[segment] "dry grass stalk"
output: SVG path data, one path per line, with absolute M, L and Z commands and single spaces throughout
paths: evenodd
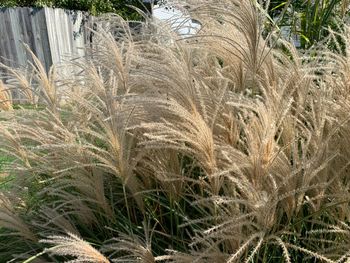
M 74 262 L 79 262 L 102 263 L 109 263 L 110 261 L 98 251 L 89 244 L 73 234 L 70 233 L 66 236 L 51 236 L 46 239 L 40 240 L 40 242 L 48 244 L 55 245 L 46 251 L 55 255 L 65 256 L 69 255 L 75 257 Z
M 12 110 L 12 103 L 11 94 L 10 92 L 5 85 L 1 79 L 0 82 L 0 110 L 7 111 Z

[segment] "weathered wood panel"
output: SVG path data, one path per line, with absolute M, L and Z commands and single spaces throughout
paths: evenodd
M 88 31 L 84 25 L 91 19 L 83 12 L 48 8 L 0 8 L 0 62 L 8 66 L 15 67 L 25 67 L 28 63 L 32 61 L 30 54 L 26 51 L 24 43 L 29 47 L 40 60 L 47 71 L 54 64 L 58 64 L 76 57 L 84 56 L 84 47 L 88 38 Z M 5 75 L 4 71 L 0 69 L 0 77 Z M 63 69 L 62 74 L 70 74 Z
M 31 55 L 26 49 L 25 44 L 29 47 L 38 58 L 48 73 L 51 65 L 56 65 L 56 73 L 62 76 L 71 77 L 77 69 L 71 66 L 67 66 L 64 62 L 87 55 L 92 57 L 93 53 L 86 54 L 89 49 L 84 48 L 87 46 L 92 47 L 99 42 L 98 37 L 90 29 L 108 31 L 118 40 L 124 30 L 114 23 L 110 23 L 108 19 L 90 16 L 86 13 L 79 11 L 74 11 L 55 8 L 32 8 L 25 7 L 21 8 L 0 8 L 0 62 L 13 68 L 22 68 L 33 62 Z M 131 22 L 129 25 L 135 35 L 141 36 L 142 27 L 140 23 L 135 23 Z M 21 101 L 20 94 L 13 89 L 12 96 L 15 101 Z M 7 80 L 5 70 L 0 67 L 0 79 Z M 16 86 L 15 82 L 12 86 Z

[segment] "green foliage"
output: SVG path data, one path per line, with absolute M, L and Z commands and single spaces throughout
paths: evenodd
M 349 16 L 348 10 L 350 2 L 347 0 L 314 0 L 316 1 L 309 0 L 305 1 L 300 0 L 296 1 L 271 1 L 268 10 L 271 17 L 277 19 L 277 24 L 279 27 L 284 26 L 288 26 L 291 30 L 291 34 L 294 34 L 300 37 L 302 48 L 308 48 L 324 39 L 329 35 L 327 30 L 332 29 L 338 31 L 339 27 L 344 19 Z
M 6 172 L 6 166 L 8 166 L 14 159 L 9 156 L 3 155 L 2 156 L 0 152 L 0 189 L 4 190 L 12 188 L 11 187 L 11 182 L 12 182 L 14 178 L 10 174 L 9 175 L 7 170 Z
M 47 7 L 62 8 L 72 10 L 76 10 L 87 11 L 94 15 L 98 15 L 104 13 L 116 13 L 120 15 L 126 19 L 134 20 L 135 19 L 140 19 L 140 15 L 134 9 L 128 6 L 134 6 L 141 9 L 141 10 L 145 10 L 145 6 L 143 5 L 141 0 L 4 0 L 0 2 L 0 6 L 6 7 L 27 6 L 38 7 L 49 6 Z

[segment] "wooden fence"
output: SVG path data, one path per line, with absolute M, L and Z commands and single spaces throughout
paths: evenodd
M 85 13 L 78 11 L 70 11 L 61 9 L 43 8 L 25 8 L 4 8 L 0 9 L 0 62 L 10 66 L 16 67 L 26 65 L 28 60 L 32 61 L 23 44 L 27 44 L 40 60 L 47 70 L 52 64 L 62 62 L 68 57 L 85 55 L 83 48 L 87 41 L 87 31 L 85 25 L 90 18 Z
M 26 49 L 24 43 L 28 46 L 39 59 L 47 71 L 54 64 L 58 64 L 76 57 L 80 57 L 85 55 L 84 46 L 90 41 L 89 36 L 90 33 L 87 28 L 92 20 L 85 12 L 48 8 L 0 8 L 0 62 L 8 66 L 16 68 L 21 67 L 25 67 L 32 59 L 30 54 Z M 5 71 L 0 69 L 0 77 L 4 79 Z M 13 92 L 14 99 L 16 99 L 16 92 Z M 69 74 L 69 72 L 60 72 L 63 74 Z
M 119 26 L 105 18 L 100 19 L 89 15 L 87 13 L 79 11 L 73 11 L 56 8 L 25 8 L 0 8 L 0 63 L 4 64 L 13 68 L 25 67 L 32 62 L 32 57 L 26 48 L 25 44 L 29 47 L 38 58 L 48 73 L 52 65 L 63 65 L 63 67 L 56 67 L 56 73 L 61 75 L 70 77 L 74 71 L 73 67 L 68 67 L 64 62 L 76 58 L 93 55 L 87 53 L 86 45 L 92 46 L 98 44 L 99 40 L 90 29 L 102 29 L 109 32 L 118 40 L 123 31 Z M 142 37 L 142 23 L 136 22 L 129 22 L 129 26 L 135 36 Z M 13 101 L 20 102 L 21 96 L 15 88 L 12 92 Z M 0 67 L 0 78 L 6 82 L 6 70 Z

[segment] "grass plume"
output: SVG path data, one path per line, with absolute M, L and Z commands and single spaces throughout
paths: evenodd
M 349 209 L 350 111 L 349 82 L 349 29 L 345 26 L 341 41 L 345 46 L 334 51 L 321 46 L 309 53 L 302 53 L 273 32 L 265 33 L 263 9 L 251 0 L 225 0 L 215 4 L 209 1 L 189 1 L 191 15 L 200 21 L 203 27 L 197 35 L 184 39 L 152 20 L 139 24 L 143 28 L 136 34 L 122 18 L 110 17 L 100 23 L 94 34 L 96 42 L 89 47 L 89 56 L 72 62 L 76 75 L 64 80 L 52 69 L 46 74 L 37 59 L 33 60 L 31 78 L 13 69 L 11 83 L 17 83 L 25 98 L 37 107 L 11 111 L 11 118 L 0 112 L 0 152 L 13 160 L 8 169 L 14 179 L 11 189 L 2 191 L 0 206 L 0 256 L 7 261 L 34 259 L 46 262 L 172 262 L 177 263 L 202 262 L 346 262 L 349 258 Z M 330 32 L 330 42 L 339 38 Z M 16 202 L 9 203 L 16 192 Z

